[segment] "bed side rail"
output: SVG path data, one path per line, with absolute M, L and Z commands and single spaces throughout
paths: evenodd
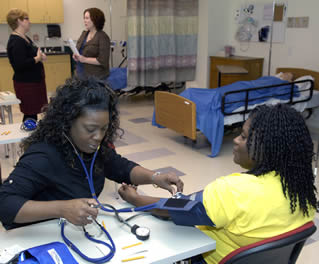
M 270 95 L 250 98 L 250 93 L 257 90 L 266 89 L 272 89 L 275 87 L 290 86 L 289 91 L 281 93 L 276 94 L 275 97 L 285 96 L 289 95 L 289 101 L 285 103 L 293 105 L 299 103 L 308 101 L 312 98 L 314 86 L 313 80 L 305 80 L 288 83 L 259 87 L 238 90 L 234 91 L 226 92 L 222 97 L 222 101 L 221 110 L 224 115 L 245 114 L 249 113 L 253 108 L 254 103 L 252 102 L 263 99 L 267 100 L 273 98 L 273 95 Z M 294 96 L 297 92 L 294 92 L 294 85 L 300 83 L 304 83 L 306 82 L 310 82 L 310 88 L 300 91 L 298 91 L 300 95 L 298 98 Z M 230 112 L 226 112 L 226 106 L 235 103 L 244 103 L 240 106 L 244 106 L 244 110 L 237 110 Z M 244 92 L 245 96 L 245 100 L 236 100 L 232 101 L 226 99 L 232 94 L 239 94 Z M 306 98 L 298 99 L 302 94 L 308 92 L 310 93 Z

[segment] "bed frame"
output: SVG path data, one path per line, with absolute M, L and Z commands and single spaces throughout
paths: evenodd
M 196 142 L 196 107 L 195 103 L 181 96 L 171 93 L 167 92 L 157 91 L 155 94 L 155 115 L 157 124 L 173 130 L 178 133 Z M 313 89 L 315 90 L 319 90 L 319 73 L 311 70 L 295 68 L 277 68 L 276 73 L 283 72 L 289 72 L 293 73 L 294 79 L 306 75 L 311 75 L 315 79 Z M 246 110 L 247 112 L 250 110 Z

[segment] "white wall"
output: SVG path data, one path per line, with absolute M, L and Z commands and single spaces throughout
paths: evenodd
M 229 13 L 230 3 L 231 0 L 199 0 L 199 20 L 198 43 L 198 51 L 197 60 L 196 77 L 195 81 L 187 83 L 187 87 L 194 87 L 207 88 L 209 84 L 209 72 L 210 68 L 209 63 L 209 56 L 214 55 L 221 51 L 226 44 L 229 44 L 228 37 L 229 39 L 228 29 L 230 26 L 230 22 L 228 16 L 225 14 Z
M 192 87 L 206 87 L 206 83 L 208 66 L 208 60 L 207 56 L 208 52 L 208 4 L 209 0 L 199 0 L 199 6 L 198 29 L 198 34 L 197 55 L 196 76 L 194 81 L 187 82 L 186 85 L 187 88 Z
M 285 35 L 285 43 L 274 43 L 272 47 L 271 68 L 270 74 L 274 74 L 276 67 L 297 67 L 306 68 L 319 71 L 319 54 L 317 48 L 317 43 L 319 43 L 319 35 L 317 32 L 319 25 L 319 15 L 318 17 L 319 3 L 317 0 L 309 0 L 305 1 L 295 0 L 288 0 L 287 17 L 298 17 L 309 16 L 309 28 L 286 28 Z M 234 22 L 235 10 L 245 3 L 272 3 L 272 1 L 258 0 L 251 1 L 243 0 L 231 0 L 231 5 L 228 13 L 226 14 L 232 22 L 228 30 L 229 37 L 231 44 L 236 47 L 236 54 L 241 55 L 257 57 L 264 57 L 264 74 L 268 75 L 269 44 L 254 42 L 250 42 L 248 50 L 246 52 L 240 51 L 240 45 L 234 38 L 238 25 Z
M 264 75 L 268 75 L 268 66 L 269 44 L 264 43 L 252 42 L 248 44 L 241 44 L 235 40 L 235 35 L 238 25 L 235 21 L 235 12 L 242 4 L 253 3 L 272 3 L 272 0 L 222 0 L 199 0 L 199 23 L 198 48 L 196 80 L 187 85 L 189 87 L 208 87 L 209 81 L 209 65 L 208 60 L 211 55 L 223 54 L 222 50 L 224 45 L 232 44 L 235 48 L 235 54 L 238 55 L 264 58 Z M 319 41 L 319 35 L 316 29 L 319 28 L 319 18 L 318 14 L 319 6 L 319 1 L 315 0 L 299 1 L 301 0 L 288 0 L 287 17 L 296 17 L 309 16 L 309 28 L 286 28 L 285 35 L 285 43 L 274 43 L 272 48 L 271 71 L 272 75 L 277 67 L 301 67 L 319 71 L 319 53 L 317 49 Z M 247 49 L 247 51 L 241 51 L 241 49 Z

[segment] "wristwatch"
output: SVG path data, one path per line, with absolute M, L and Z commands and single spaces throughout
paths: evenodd
M 151 180 L 152 178 L 152 185 L 156 188 L 160 187 L 158 185 L 154 183 L 155 177 L 161 174 L 161 172 L 156 172 L 152 175 Z

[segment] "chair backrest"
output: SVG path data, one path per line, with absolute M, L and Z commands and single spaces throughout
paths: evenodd
M 232 252 L 222 259 L 218 264 L 248 264 L 252 263 L 265 264 L 294 264 L 296 261 L 307 238 L 308 238 L 316 231 L 316 227 L 312 221 L 300 227 L 293 230 L 277 236 L 266 239 L 238 249 Z

